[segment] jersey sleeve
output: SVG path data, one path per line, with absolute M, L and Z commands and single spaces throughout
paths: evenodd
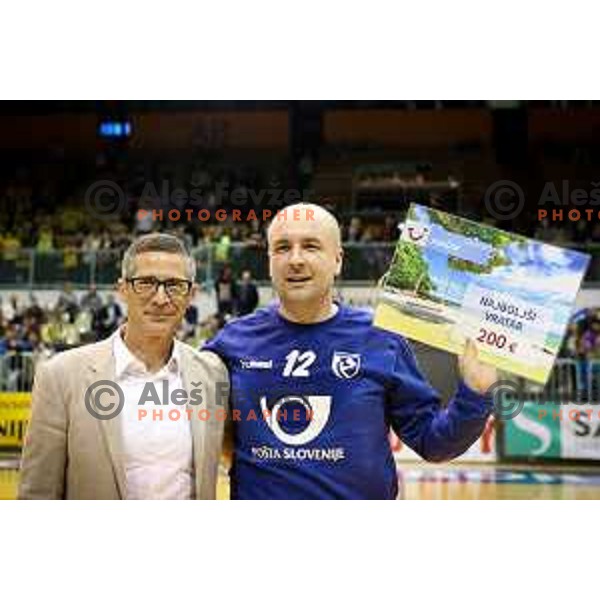
M 425 379 L 419 370 L 414 355 L 405 340 L 398 338 L 398 350 L 386 397 L 386 410 L 391 426 L 400 439 L 427 461 L 438 462 L 450 460 L 464 453 L 481 435 L 493 406 L 491 398 L 479 394 L 471 389 L 462 381 L 446 407 L 442 408 L 440 397 L 436 391 Z
M 227 338 L 227 333 L 225 329 L 221 329 L 216 335 L 205 343 L 199 350 L 212 352 L 217 355 L 229 366 L 229 356 Z

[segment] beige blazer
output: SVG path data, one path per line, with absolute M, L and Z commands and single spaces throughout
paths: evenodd
M 126 497 L 126 485 L 123 459 L 120 416 L 104 421 L 94 417 L 86 410 L 84 399 L 87 388 L 98 380 L 115 380 L 115 366 L 111 338 L 59 354 L 38 366 L 34 382 L 31 418 L 24 444 L 18 497 L 22 499 L 122 499 Z M 185 344 L 181 344 L 181 368 L 183 384 L 189 396 L 190 382 L 202 381 L 202 404 L 193 407 L 195 416 L 200 409 L 207 409 L 212 416 L 218 407 L 227 410 L 226 399 L 229 383 L 228 372 L 223 362 L 213 353 L 197 351 Z M 214 499 L 223 437 L 223 419 L 190 419 L 192 435 L 196 499 Z M 215 386 L 218 381 L 225 391 L 222 396 Z M 217 394 L 223 398 L 217 405 Z

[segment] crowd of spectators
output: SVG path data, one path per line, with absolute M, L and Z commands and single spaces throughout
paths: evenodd
M 243 220 L 249 210 L 276 209 L 285 205 L 285 192 L 299 185 L 284 160 L 260 166 L 238 166 L 209 157 L 186 160 L 145 162 L 122 158 L 107 160 L 101 153 L 93 166 L 72 165 L 67 169 L 60 158 L 0 173 L 0 250 L 4 259 L 19 255 L 21 248 L 33 249 L 40 255 L 61 251 L 67 267 L 82 261 L 88 252 L 122 252 L 135 235 L 153 230 L 169 230 L 185 238 L 192 248 L 205 244 L 238 243 L 253 246 L 265 245 L 266 227 L 262 219 L 233 221 L 232 210 L 241 210 Z M 533 210 L 527 210 L 511 221 L 496 221 L 483 209 L 486 185 L 477 191 L 465 190 L 457 178 L 433 173 L 430 166 L 416 165 L 414 173 L 393 168 L 388 165 L 371 165 L 357 171 L 355 189 L 325 202 L 337 215 L 342 225 L 343 241 L 352 243 L 393 242 L 398 238 L 397 226 L 410 202 L 417 202 L 510 229 L 548 242 L 571 244 L 600 241 L 600 221 L 539 220 Z M 106 181 L 115 183 L 123 201 L 109 195 L 99 198 L 99 203 L 115 201 L 120 207 L 114 215 L 90 216 L 89 201 L 96 202 L 97 197 L 89 193 Z M 152 210 L 163 210 L 165 215 L 173 207 L 179 210 L 207 208 L 212 216 L 206 223 L 197 219 L 176 221 L 152 219 Z M 220 208 L 227 210 L 228 218 L 223 221 L 216 220 L 215 213 Z M 139 218 L 138 209 L 146 209 L 146 217 Z M 311 181 L 301 184 L 310 189 Z
M 252 209 L 285 206 L 285 191 L 303 192 L 310 190 L 320 166 L 317 157 L 300 156 L 294 163 L 286 154 L 259 156 L 256 152 L 230 156 L 223 148 L 196 147 L 178 156 L 145 157 L 130 150 L 105 149 L 92 156 L 75 160 L 56 144 L 39 156 L 9 157 L 0 164 L 0 247 L 3 257 L 18 255 L 21 248 L 34 248 L 39 254 L 62 251 L 68 264 L 90 251 L 122 251 L 136 234 L 153 229 L 173 229 L 186 237 L 192 246 L 220 242 L 224 237 L 233 243 L 264 244 L 266 227 L 262 221 L 234 222 L 231 216 L 221 223 L 214 218 L 215 209 L 240 210 L 245 214 Z M 490 216 L 483 206 L 488 182 L 482 181 L 480 191 L 467 190 L 452 166 L 447 169 L 434 160 L 435 168 L 426 160 L 371 164 L 365 156 L 365 162 L 354 170 L 352 187 L 341 194 L 332 205 L 342 225 L 344 242 L 394 241 L 397 236 L 396 222 L 410 202 L 415 201 L 480 219 Z M 566 176 L 572 187 L 593 187 L 593 172 L 600 159 L 600 151 L 596 144 L 546 143 L 536 150 L 526 171 L 531 175 L 528 187 L 519 180 L 527 196 L 543 196 L 549 182 L 554 181 L 558 196 L 563 200 L 562 181 Z M 539 220 L 533 209 L 524 211 L 514 220 L 496 222 L 488 217 L 486 221 L 546 241 L 561 244 L 600 243 L 600 220 L 561 221 Z M 116 184 L 123 201 L 116 215 L 91 218 L 89 207 L 89 192 L 107 181 Z M 190 207 L 208 209 L 214 215 L 209 222 L 192 221 L 184 223 L 138 218 L 138 209 L 178 208 L 183 211 Z M 497 177 L 510 179 L 518 176 L 495 173 Z
M 2 372 L 0 378 L 6 389 L 26 389 L 28 381 L 32 376 L 37 361 L 45 359 L 57 352 L 86 343 L 103 339 L 112 333 L 123 320 L 123 312 L 113 293 L 102 297 L 94 285 L 87 292 L 77 294 L 67 282 L 54 303 L 42 305 L 35 294 L 31 293 L 26 303 L 18 295 L 13 294 L 0 300 L 0 365 Z M 27 355 L 28 359 L 22 359 L 23 355 Z
M 233 221 L 232 209 L 241 210 L 243 219 L 252 208 L 259 213 L 263 208 L 274 211 L 286 205 L 286 191 L 294 188 L 295 183 L 286 173 L 285 165 L 274 165 L 271 169 L 254 167 L 236 168 L 204 160 L 191 161 L 187 164 L 159 163 L 150 165 L 123 160 L 107 161 L 100 155 L 95 168 L 79 166 L 64 171 L 60 158 L 25 168 L 21 167 L 0 174 L 0 251 L 4 260 L 24 261 L 22 249 L 34 249 L 38 256 L 61 254 L 67 270 L 81 263 L 91 252 L 120 253 L 127 247 L 135 235 L 159 229 L 168 230 L 185 238 L 192 248 L 208 243 L 215 244 L 241 243 L 252 246 L 264 245 L 267 227 L 262 219 Z M 347 202 L 343 200 L 330 206 L 342 221 L 344 240 L 351 242 L 392 241 L 396 236 L 396 216 L 385 214 L 366 216 L 347 212 Z M 152 211 L 163 209 L 165 215 L 172 207 L 181 210 L 207 208 L 213 217 L 207 222 L 195 220 L 177 222 L 152 218 Z M 90 213 L 90 203 L 115 202 L 119 207 L 115 214 L 108 213 L 99 218 Z M 90 190 L 102 188 L 98 184 L 107 181 L 115 183 L 119 192 L 112 196 L 109 189 L 104 196 L 95 196 Z M 223 221 L 216 220 L 215 213 L 220 208 L 227 210 L 228 218 Z M 146 209 L 146 216 L 140 218 L 138 209 Z
M 37 361 L 46 359 L 55 353 L 84 344 L 99 341 L 111 335 L 125 320 L 124 310 L 113 293 L 101 294 L 93 284 L 84 292 L 76 292 L 70 283 L 66 283 L 54 302 L 42 305 L 35 294 L 31 293 L 27 301 L 22 301 L 16 293 L 0 298 L 0 389 L 11 390 L 29 389 Z M 191 304 L 177 333 L 179 339 L 198 347 L 215 335 L 228 319 L 253 312 L 259 303 L 258 289 L 249 270 L 244 271 L 239 281 L 234 280 L 230 266 L 225 265 L 215 283 L 216 311 L 207 315 L 201 315 L 196 304 Z M 205 293 L 211 290 L 200 290 Z

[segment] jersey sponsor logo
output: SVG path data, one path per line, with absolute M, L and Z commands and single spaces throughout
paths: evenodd
M 332 360 L 332 368 L 333 372 L 338 378 L 345 379 L 353 379 L 360 373 L 361 359 L 360 354 L 355 354 L 344 352 L 335 351 Z
M 290 461 L 333 462 L 335 463 L 345 459 L 345 449 L 341 447 L 323 448 L 286 448 L 282 449 L 265 446 L 251 448 L 252 457 L 258 460 L 265 461 Z
M 245 369 L 268 370 L 273 368 L 273 360 L 259 360 L 245 359 L 241 359 L 240 362 L 242 368 Z
M 279 440 L 286 444 L 296 446 L 308 443 L 315 439 L 323 430 L 330 416 L 332 397 L 315 395 L 310 396 L 288 395 L 277 400 L 273 406 L 269 408 L 266 396 L 261 397 L 260 404 L 263 414 L 268 416 L 264 419 L 271 430 Z M 308 418 L 305 428 L 286 431 L 284 427 L 288 416 L 294 421 L 293 411 L 304 411 Z M 290 411 L 290 415 L 285 415 L 286 419 L 282 418 L 284 412 Z

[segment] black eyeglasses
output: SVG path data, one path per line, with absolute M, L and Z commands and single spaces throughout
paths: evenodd
M 174 279 L 160 280 L 155 277 L 135 277 L 127 279 L 135 293 L 144 296 L 153 296 L 158 290 L 160 286 L 164 286 L 165 292 L 169 297 L 178 298 L 184 297 L 190 292 L 192 285 L 192 281 L 181 279 Z

